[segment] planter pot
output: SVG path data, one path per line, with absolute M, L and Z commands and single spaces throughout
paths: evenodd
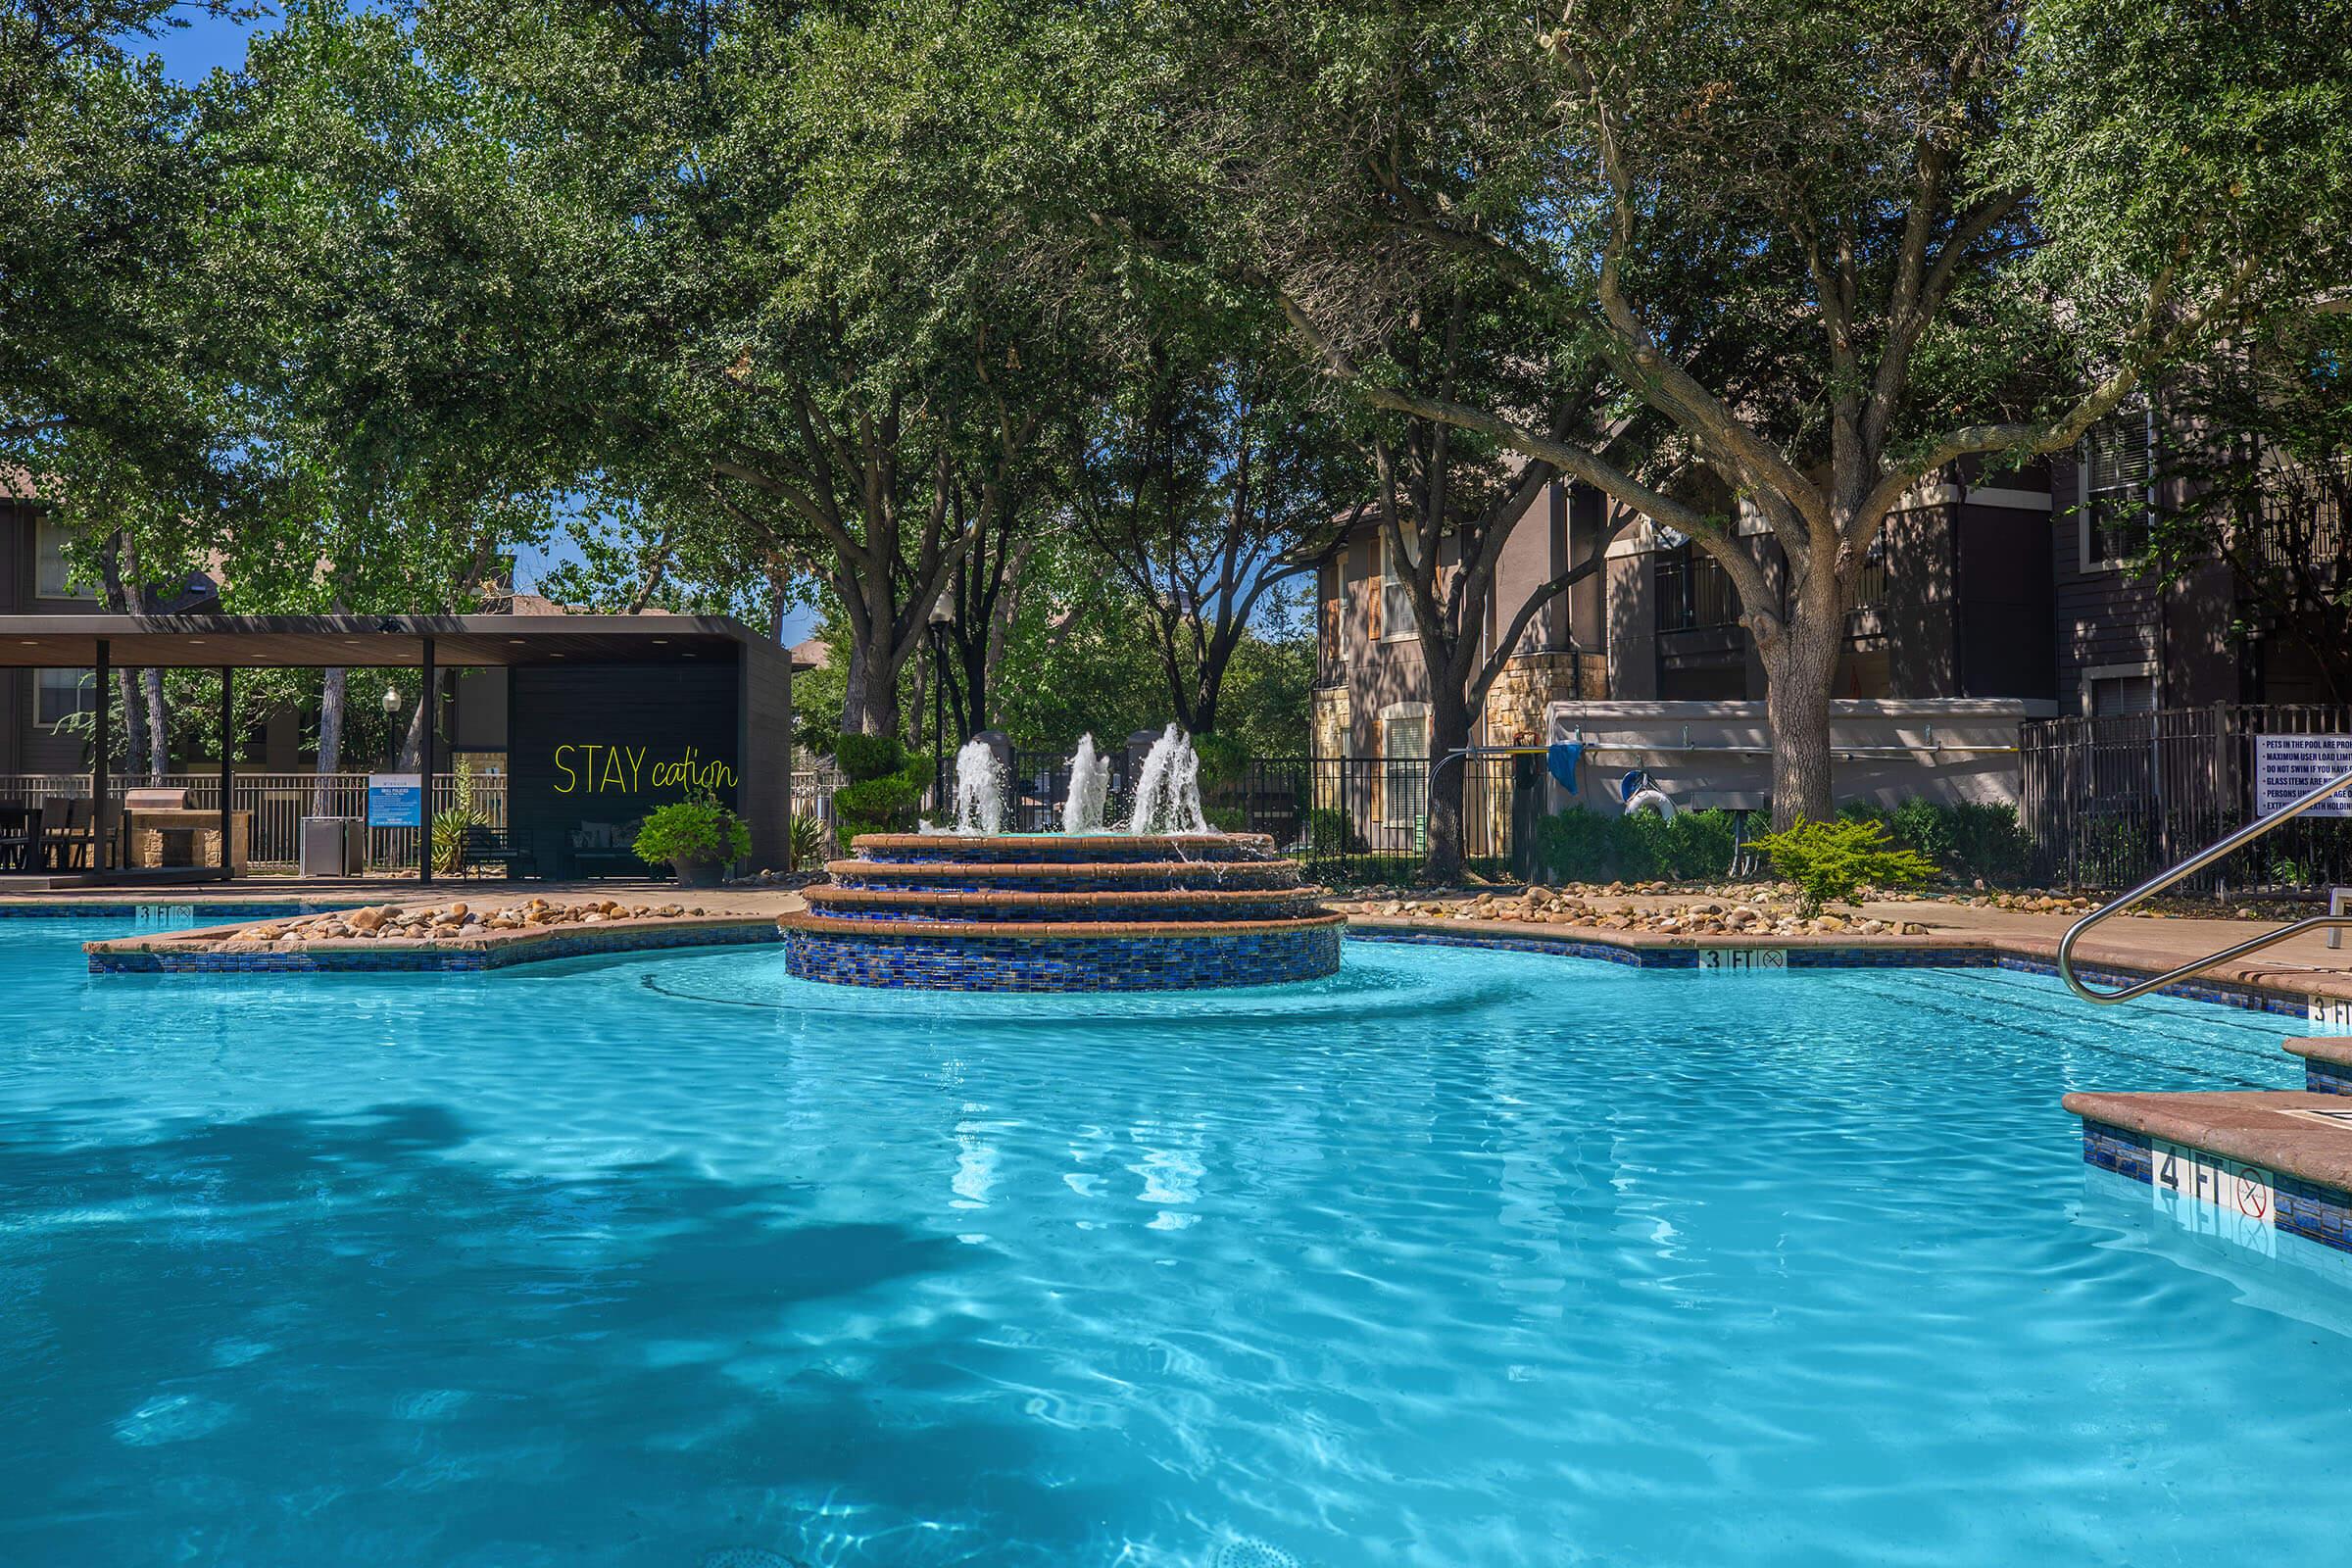
M 710 888 L 718 886 L 722 880 L 723 862 L 704 859 L 682 859 L 671 862 L 677 884 L 687 888 Z

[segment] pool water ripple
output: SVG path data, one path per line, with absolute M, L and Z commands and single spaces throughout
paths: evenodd
M 1362 944 L 1331 981 L 1199 998 L 999 998 L 830 991 L 789 980 L 773 951 L 660 955 L 468 977 L 88 978 L 72 961 L 88 925 L 0 934 L 12 1019 L 0 1096 L 0 1561 L 751 1568 L 954 1564 L 1340 1568 L 1353 1564 L 2334 1563 L 2342 1556 L 2327 1496 L 2352 1470 L 2344 1311 L 2309 1275 L 2154 1229 L 2145 1193 L 2081 1167 L 2066 1089 L 2292 1083 L 2277 1021 L 2169 1001 L 2092 1016 L 2040 978 L 1981 970 L 1703 977 L 1524 955 Z

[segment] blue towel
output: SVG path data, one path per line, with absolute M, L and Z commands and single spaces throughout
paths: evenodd
M 1553 743 L 1548 748 L 1548 769 L 1551 775 L 1571 795 L 1578 793 L 1578 780 L 1583 749 L 1582 743 Z

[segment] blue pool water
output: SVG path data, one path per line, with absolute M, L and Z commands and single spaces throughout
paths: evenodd
M 871 994 L 794 984 L 774 950 L 657 956 L 472 977 L 88 978 L 73 945 L 117 927 L 17 920 L 0 937 L 0 1562 L 761 1568 L 789 1565 L 1931 1564 L 2342 1563 L 2336 1497 L 2352 1469 L 2352 1375 L 2339 1286 L 2151 1225 L 2146 1192 L 2085 1170 L 2057 1097 L 2069 1088 L 2289 1085 L 2281 1020 L 2172 1002 L 2093 1015 L 2042 979 L 1988 970 L 1705 977 L 1529 956 L 1352 944 L 1334 981 L 1214 998 L 1010 999 Z

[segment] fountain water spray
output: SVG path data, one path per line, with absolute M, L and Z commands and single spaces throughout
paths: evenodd
M 957 754 L 952 814 L 948 824 L 950 831 L 961 834 L 996 835 L 1003 830 L 1005 773 L 992 746 L 975 739 L 965 744 Z
M 1133 834 L 1208 833 L 1199 790 L 1199 760 L 1189 740 L 1173 721 L 1147 754 L 1136 785 L 1133 809 L 1126 831 Z
M 1110 777 L 1108 765 L 1098 754 L 1090 732 L 1081 737 L 1072 760 L 1067 797 L 1060 812 L 1060 828 L 1065 833 L 1101 832 L 1104 827 Z

